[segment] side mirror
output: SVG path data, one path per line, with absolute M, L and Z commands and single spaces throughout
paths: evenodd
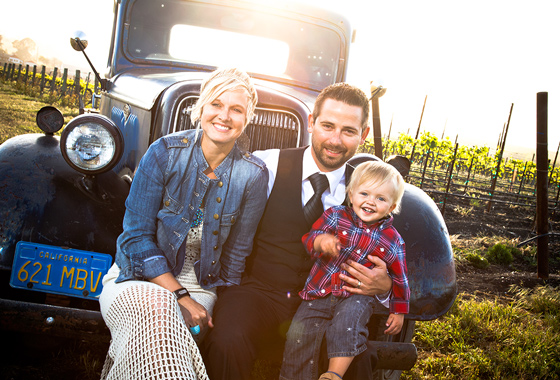
M 73 49 L 77 51 L 81 51 L 84 55 L 95 75 L 101 86 L 101 90 L 106 90 L 107 82 L 105 79 L 102 79 L 85 52 L 85 49 L 88 45 L 88 41 L 86 36 L 84 32 L 80 31 L 76 31 L 70 39 L 70 43 Z
M 88 46 L 88 42 L 87 37 L 84 32 L 80 31 L 76 31 L 72 37 L 70 39 L 70 43 L 73 49 L 77 51 L 83 51 Z

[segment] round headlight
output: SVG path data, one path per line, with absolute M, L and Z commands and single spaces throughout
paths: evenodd
M 121 132 L 112 121 L 104 116 L 95 114 L 96 115 L 81 115 L 70 121 L 64 130 L 61 135 L 61 152 L 68 164 L 76 170 L 85 174 L 98 174 L 110 170 L 117 164 L 121 157 L 123 152 L 123 138 Z

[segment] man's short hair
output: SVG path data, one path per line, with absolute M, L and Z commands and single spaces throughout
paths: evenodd
M 326 99 L 332 99 L 353 106 L 357 106 L 362 108 L 362 133 L 367 126 L 369 114 L 369 100 L 365 93 L 357 87 L 344 83 L 337 83 L 324 88 L 316 99 L 313 112 L 313 119 L 316 120 L 319 116 L 322 110 L 322 107 Z

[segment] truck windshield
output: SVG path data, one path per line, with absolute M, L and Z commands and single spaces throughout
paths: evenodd
M 254 74 L 260 74 L 292 81 L 311 88 L 321 89 L 335 82 L 343 43 L 340 36 L 333 29 L 299 20 L 262 12 L 257 5 L 253 9 L 232 7 L 216 4 L 209 4 L 179 0 L 137 0 L 129 10 L 128 17 L 129 26 L 125 49 L 133 59 L 148 60 L 155 64 L 178 64 L 185 63 L 218 67 L 230 67 L 235 66 Z

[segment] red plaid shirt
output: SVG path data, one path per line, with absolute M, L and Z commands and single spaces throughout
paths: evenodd
M 302 241 L 307 251 L 315 261 L 304 288 L 299 294 L 302 299 L 309 300 L 327 296 L 331 292 L 334 296 L 347 297 L 351 294 L 341 288 L 342 284 L 338 284 L 338 273 L 349 274 L 341 269 L 341 264 L 350 259 L 369 267 L 373 265 L 367 258 L 368 254 L 377 256 L 385 262 L 393 283 L 390 304 L 390 313 L 409 313 L 409 305 L 410 291 L 407 278 L 407 268 L 405 258 L 405 244 L 400 235 L 392 225 L 393 217 L 390 216 L 370 225 L 363 222 L 349 206 L 334 206 L 325 211 L 321 217 L 313 224 L 311 231 L 303 236 Z M 342 247 L 339 256 L 335 258 L 325 255 L 313 249 L 313 244 L 316 237 L 324 233 L 328 233 L 338 237 Z

